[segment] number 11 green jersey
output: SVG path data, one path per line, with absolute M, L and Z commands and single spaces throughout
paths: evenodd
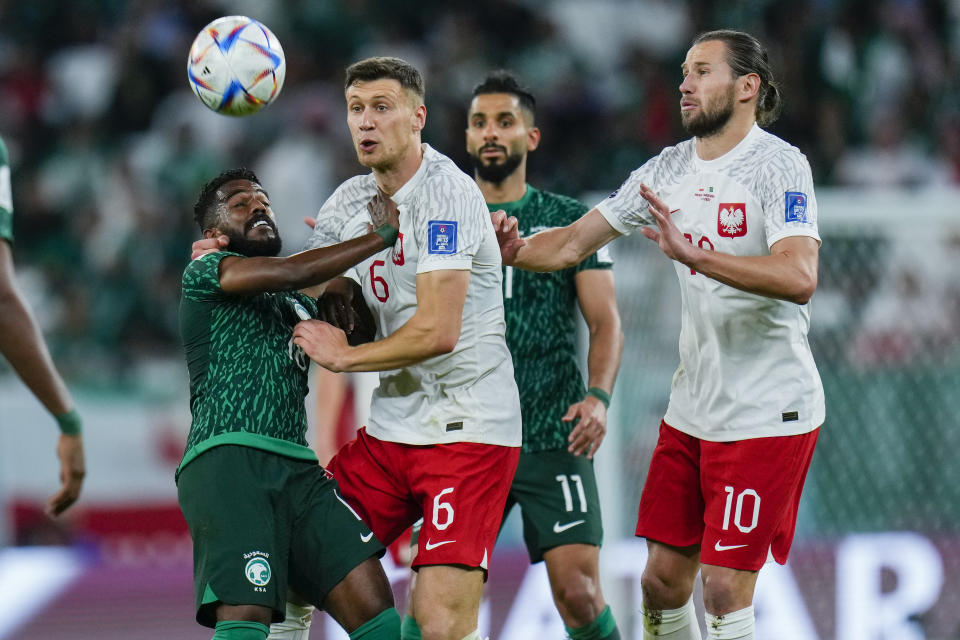
M 506 320 L 506 340 L 513 359 L 516 380 L 520 395 L 523 431 L 523 452 L 532 452 L 565 449 L 572 424 L 560 421 L 569 406 L 583 399 L 586 391 L 578 363 L 576 318 L 577 298 L 575 277 L 578 272 L 589 269 L 611 269 L 613 265 L 607 249 L 603 248 L 574 267 L 551 273 L 537 273 L 504 266 L 504 300 Z M 568 225 L 587 212 L 587 207 L 571 198 L 536 189 L 528 185 L 524 196 L 515 202 L 487 204 L 490 211 L 502 210 L 518 218 L 520 235 L 525 237 L 545 229 Z

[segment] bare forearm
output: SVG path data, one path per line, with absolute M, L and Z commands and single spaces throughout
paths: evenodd
M 289 291 L 300 290 L 320 284 L 338 276 L 366 258 L 384 249 L 384 240 L 374 232 L 336 245 L 308 250 L 285 258 L 249 258 L 225 264 L 221 271 L 220 285 L 225 292 L 239 294 L 254 294 L 269 291 Z
M 525 245 L 519 249 L 512 265 L 534 271 L 554 271 L 574 266 L 620 235 L 606 220 L 598 209 L 592 209 L 570 225 L 546 230 L 525 239 Z
M 612 392 L 620 364 L 624 338 L 618 318 L 590 330 L 590 334 L 588 354 L 588 387 L 596 387 L 602 389 L 608 393 Z
M 531 271 L 543 272 L 556 271 L 578 264 L 586 256 L 580 257 L 578 247 L 573 243 L 574 235 L 570 226 L 544 230 L 525 239 L 526 243 L 518 252 L 513 266 Z
M 414 315 L 408 322 L 390 336 L 378 341 L 362 344 L 347 350 L 343 357 L 340 370 L 345 371 L 378 371 L 395 369 L 413 365 L 432 357 L 448 353 L 455 347 L 459 331 L 454 335 L 440 327 L 436 327 L 425 319 Z
M 693 259 L 684 264 L 706 276 L 738 289 L 759 295 L 804 304 L 810 299 L 817 285 L 816 262 L 812 266 L 807 263 L 792 259 L 790 254 L 784 253 L 761 256 L 735 256 L 725 253 L 702 250 L 698 248 L 693 254 Z
M 51 414 L 59 415 L 67 412 L 74 407 L 70 395 L 54 366 L 38 326 L 22 298 L 14 288 L 0 293 L 0 351 L 24 383 Z

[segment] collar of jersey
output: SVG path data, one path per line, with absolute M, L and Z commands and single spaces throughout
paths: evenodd
M 398 206 L 403 204 L 417 188 L 423 180 L 426 174 L 428 165 L 432 162 L 433 156 L 436 152 L 426 143 L 422 143 L 423 155 L 420 165 L 414 175 L 393 195 L 392 199 Z
M 737 160 L 742 153 L 746 150 L 756 137 L 760 135 L 762 130 L 755 122 L 747 135 L 730 150 L 723 155 L 712 160 L 704 160 L 699 157 L 696 150 L 696 142 L 694 138 L 692 146 L 694 162 L 698 168 L 703 169 L 719 170 Z
M 512 213 L 522 209 L 527 205 L 537 192 L 535 188 L 527 184 L 525 194 L 519 199 L 514 201 L 501 203 L 487 203 L 489 211 L 493 212 L 501 209 L 508 213 Z

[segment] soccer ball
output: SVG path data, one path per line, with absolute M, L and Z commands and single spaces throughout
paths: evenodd
M 244 16 L 225 16 L 212 22 L 202 29 L 193 42 L 189 54 L 187 72 L 190 86 L 203 104 L 217 113 L 233 116 L 243 116 L 256 113 L 276 98 L 284 82 L 286 67 L 283 51 L 275 35 L 262 23 Z

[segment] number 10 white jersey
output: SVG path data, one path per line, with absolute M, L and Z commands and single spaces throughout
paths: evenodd
M 373 395 L 367 433 L 381 440 L 419 445 L 455 442 L 474 442 L 506 446 L 521 446 L 520 406 L 511 357 L 506 345 L 500 253 L 486 204 L 476 183 L 445 156 L 424 144 L 423 160 L 416 174 L 392 197 L 400 212 L 400 237 L 395 245 L 359 263 L 349 275 L 361 284 L 365 300 L 377 322 L 377 340 L 394 333 L 412 317 L 417 308 L 416 278 L 419 273 L 448 269 L 471 271 L 462 317 L 461 335 L 453 351 L 401 369 L 380 372 L 380 384 Z M 370 221 L 367 205 L 377 192 L 373 174 L 351 178 L 340 186 L 321 208 L 315 229 L 305 248 L 326 246 L 366 234 Z
M 680 338 L 680 365 L 674 376 L 669 404 L 664 420 L 673 427 L 704 440 L 725 441 L 806 433 L 821 425 L 825 416 L 823 388 L 808 344 L 809 306 L 748 293 L 694 272 L 679 262 L 674 263 L 681 287 L 682 315 Z M 668 148 L 633 172 L 620 189 L 596 207 L 619 233 L 627 234 L 641 225 L 657 226 L 638 190 L 642 182 L 649 186 L 669 205 L 673 221 L 688 240 L 702 248 L 740 256 L 769 255 L 771 245 L 788 236 L 809 236 L 819 241 L 816 204 L 810 168 L 803 153 L 756 125 L 732 151 L 708 162 L 697 157 L 693 138 Z

